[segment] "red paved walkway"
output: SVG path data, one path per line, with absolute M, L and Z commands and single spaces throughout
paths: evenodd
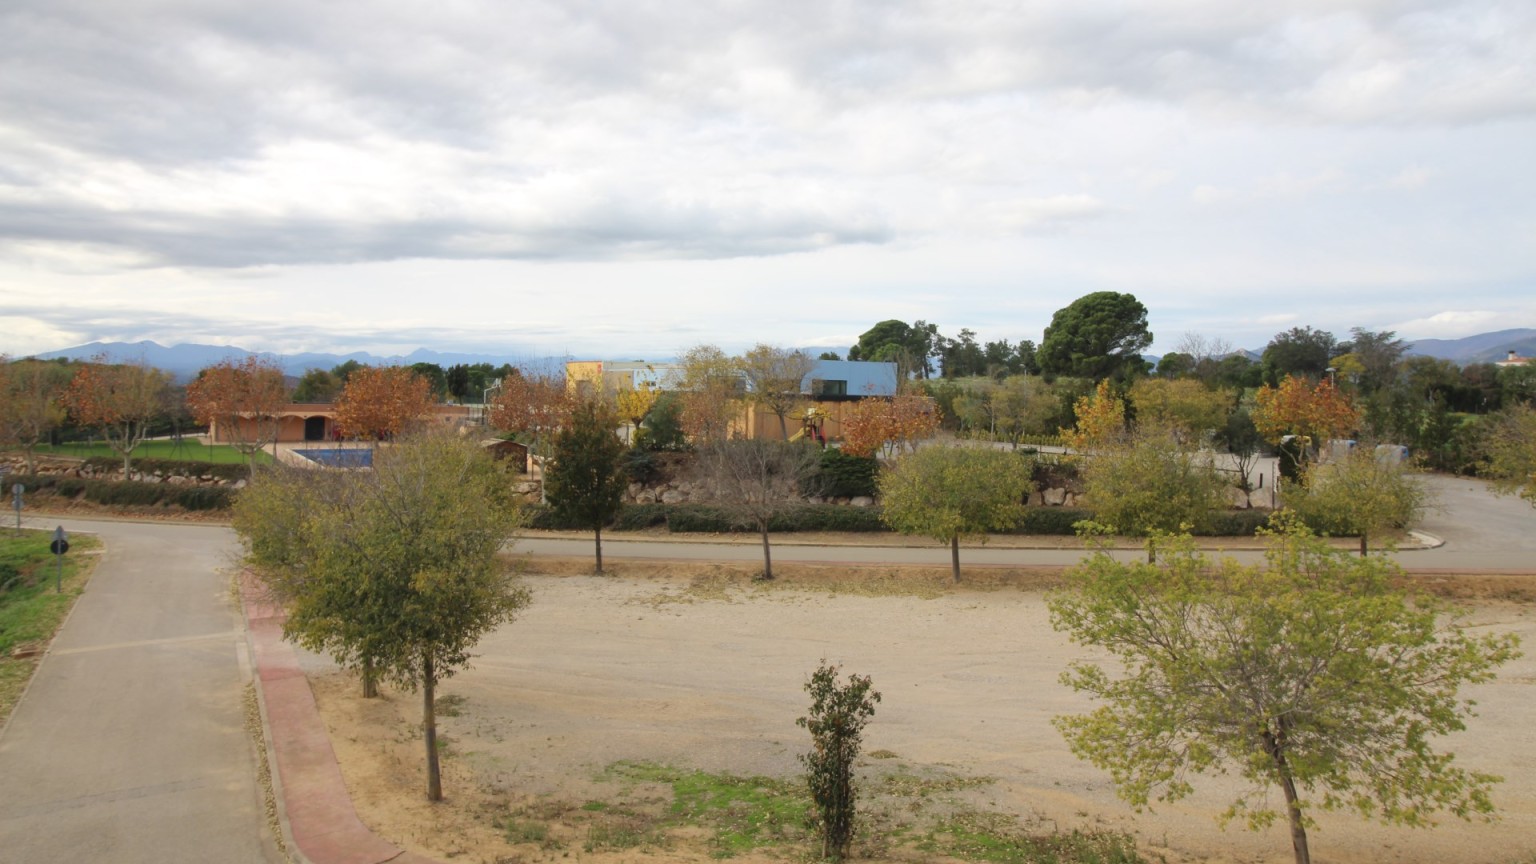
M 283 611 L 263 599 L 259 584 L 247 573 L 241 583 L 249 637 L 274 769 L 273 781 L 280 814 L 297 857 L 312 864 L 436 864 L 431 860 L 400 849 L 376 836 L 357 816 L 311 690 L 292 647 L 282 639 Z

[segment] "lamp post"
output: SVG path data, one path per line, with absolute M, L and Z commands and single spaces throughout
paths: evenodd
M 1324 369 L 1328 376 L 1330 387 L 1336 388 L 1336 368 L 1331 366 Z

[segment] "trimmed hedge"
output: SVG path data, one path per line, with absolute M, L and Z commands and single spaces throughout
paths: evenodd
M 111 481 L 52 475 L 17 475 L 8 482 L 23 483 L 28 493 L 41 492 L 64 498 L 84 500 L 104 506 L 145 506 L 178 507 L 190 511 L 229 509 L 232 503 L 234 491 L 231 487 L 212 487 L 150 483 L 134 481 Z
M 133 471 L 163 476 L 170 475 L 179 475 L 191 477 L 212 477 L 223 480 L 233 481 L 249 478 L 249 468 L 246 464 L 230 463 L 217 463 L 189 460 L 170 460 L 145 458 L 132 460 Z M 84 466 L 94 471 L 108 473 L 121 472 L 122 460 L 116 457 L 93 457 L 84 461 Z
M 617 532 L 642 530 L 665 525 L 670 533 L 747 533 L 756 529 L 736 516 L 731 508 L 715 505 L 686 503 L 682 504 L 626 504 L 606 530 Z M 826 504 L 806 504 L 781 511 L 770 523 L 770 530 L 777 533 L 800 532 L 885 532 L 891 530 L 881 519 L 881 507 L 856 507 Z M 1017 535 L 1074 536 L 1074 523 L 1094 518 L 1093 510 L 1081 508 L 1032 506 L 1027 508 L 1019 525 L 1009 533 Z M 1200 532 L 1200 536 L 1254 536 L 1256 528 L 1266 526 L 1270 513 L 1267 509 L 1221 511 L 1213 516 L 1208 530 Z M 549 507 L 530 504 L 528 528 L 544 530 L 576 530 L 583 527 L 558 521 Z
M 1025 508 L 1024 517 L 1011 533 L 1019 535 L 1073 536 L 1076 532 L 1073 526 L 1076 522 L 1093 518 L 1093 512 L 1088 509 L 1061 507 L 1032 506 Z

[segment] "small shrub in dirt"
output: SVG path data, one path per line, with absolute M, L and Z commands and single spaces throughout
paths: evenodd
M 813 699 L 809 715 L 797 719 L 797 725 L 810 730 L 815 749 L 799 758 L 806 768 L 806 779 L 815 805 L 811 823 L 822 835 L 822 856 L 836 860 L 846 859 L 854 836 L 856 790 L 852 771 L 862 743 L 862 731 L 882 696 L 871 688 L 871 678 L 850 674 L 846 684 L 838 684 L 839 667 L 823 661 L 804 686 Z

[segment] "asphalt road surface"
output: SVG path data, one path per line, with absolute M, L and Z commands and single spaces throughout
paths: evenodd
M 100 534 L 106 554 L 0 737 L 0 860 L 8 864 L 212 862 L 278 862 L 267 836 L 254 767 L 254 750 L 244 730 L 243 687 L 250 678 L 243 658 L 244 636 L 230 599 L 227 569 L 234 541 L 229 529 L 186 525 L 95 522 L 40 517 L 27 520 L 33 526 Z

